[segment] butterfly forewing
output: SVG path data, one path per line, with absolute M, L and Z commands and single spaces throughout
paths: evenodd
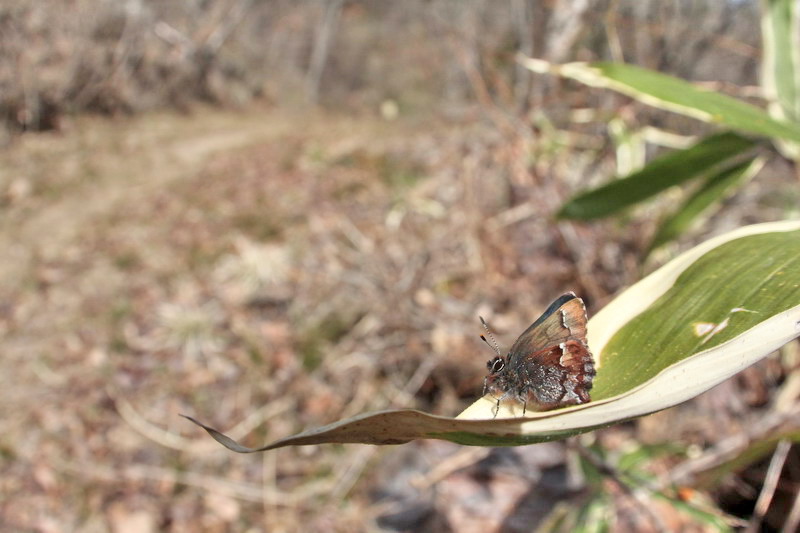
M 559 298 L 527 329 L 518 338 L 509 351 L 509 367 L 520 363 L 521 359 L 535 352 L 539 352 L 549 347 L 557 346 L 569 340 L 579 340 L 586 343 L 587 319 L 585 307 L 581 299 L 571 292 L 563 295 Z

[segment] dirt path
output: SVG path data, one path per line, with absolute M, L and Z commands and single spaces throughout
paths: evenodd
M 183 180 L 195 178 L 215 154 L 234 151 L 288 136 L 301 123 L 301 118 L 256 108 L 245 113 L 202 110 L 190 115 L 166 113 L 116 120 L 86 117 L 75 120 L 61 133 L 23 136 L 0 154 L 0 242 L 0 330 L 3 340 L 0 355 L 0 385 L 5 393 L 0 413 L 0 429 L 4 435 L 0 444 L 14 449 L 21 436 L 36 434 L 29 429 L 43 413 L 52 413 L 52 406 L 73 404 L 82 393 L 73 390 L 76 383 L 91 382 L 74 378 L 94 372 L 84 355 L 70 354 L 70 346 L 81 346 L 82 328 L 104 339 L 103 323 L 82 313 L 93 293 L 99 315 L 113 315 L 113 300 L 107 296 L 118 294 L 130 281 L 118 276 L 108 277 L 108 270 L 95 265 L 110 261 L 106 250 L 83 245 L 90 238 L 102 240 L 109 232 L 106 226 L 114 213 L 130 203 L 151 202 L 164 189 Z M 98 287 L 87 293 L 86 286 Z
M 215 279 L 228 258 L 264 271 L 266 253 L 315 246 L 310 267 L 290 271 L 292 281 L 302 280 L 308 309 L 350 318 L 354 300 L 383 302 L 373 296 L 352 297 L 353 291 L 387 288 L 395 273 L 406 270 L 420 240 L 414 230 L 387 235 L 386 215 L 417 179 L 422 185 L 429 177 L 413 159 L 440 149 L 437 129 L 408 122 L 258 109 L 236 112 L 200 110 L 189 116 L 165 113 L 114 120 L 81 117 L 59 134 L 26 135 L 0 154 L 0 374 L 0 455 L 14 459 L 0 463 L 0 515 L 19 530 L 43 529 L 39 516 L 50 516 L 66 530 L 86 530 L 84 514 L 114 523 L 118 505 L 120 517 L 141 512 L 150 517 L 187 516 L 187 530 L 201 529 L 191 518 L 207 512 L 200 490 L 179 491 L 171 480 L 185 470 L 204 471 L 208 456 L 217 469 L 219 455 L 178 452 L 192 430 L 177 413 L 214 408 L 240 419 L 239 411 L 273 399 L 278 389 L 301 408 L 311 407 L 310 425 L 337 408 L 327 373 L 348 371 L 348 364 L 307 374 L 301 366 L 321 349 L 311 346 L 295 348 L 291 319 L 228 299 L 233 282 Z M 232 499 L 261 493 L 260 473 L 248 470 L 249 463 L 225 456 L 224 472 L 208 481 Z M 391 240 L 397 258 L 356 250 L 325 233 L 332 227 L 353 238 Z M 309 335 L 330 345 L 343 328 L 329 318 L 331 326 Z M 292 417 L 276 420 L 270 431 L 287 434 L 298 428 Z M 248 478 L 241 491 L 224 489 L 227 476 Z M 446 223 L 447 218 L 424 216 L 416 224 Z M 263 509 L 253 504 L 245 510 L 255 522 Z M 359 274 L 344 278 L 341 268 L 362 271 L 369 284 Z M 285 228 L 316 235 L 310 243 Z M 366 349 L 382 353 L 384 340 L 376 335 L 378 345 Z M 237 250 L 240 240 L 253 244 L 252 250 Z M 324 454 L 321 472 L 336 458 Z M 213 353 L 196 356 L 196 344 Z M 378 386 L 364 378 L 365 391 Z M 410 301 L 398 292 L 392 301 Z M 201 484 L 189 476 L 182 484 Z
M 203 111 L 190 116 L 171 114 L 151 115 L 123 121 L 87 118 L 79 119 L 61 134 L 35 135 L 24 137 L 0 155 L 0 184 L 6 191 L 7 204 L 0 220 L 0 248 L 6 251 L 0 265 L 0 295 L 14 289 L 30 269 L 32 256 L 39 254 L 46 258 L 60 255 L 98 218 L 111 212 L 122 202 L 146 201 L 153 189 L 195 174 L 214 153 L 233 150 L 284 136 L 302 125 L 298 117 L 264 110 L 260 112 L 233 112 Z

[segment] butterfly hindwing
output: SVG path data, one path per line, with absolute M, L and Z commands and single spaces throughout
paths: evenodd
M 570 340 L 520 358 L 516 373 L 524 378 L 518 385 L 517 397 L 522 401 L 529 402 L 540 410 L 546 410 L 561 406 L 585 403 L 591 400 L 589 394 L 595 372 L 593 358 L 586 344 L 578 340 Z

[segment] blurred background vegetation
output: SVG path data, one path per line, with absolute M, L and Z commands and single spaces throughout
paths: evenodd
M 403 0 L 194 0 L 170 3 L 150 0 L 0 0 L 0 247 L 0 391 L 0 524 L 19 531 L 529 531 L 533 530 L 698 531 L 741 527 L 790 531 L 800 519 L 800 465 L 798 421 L 776 406 L 795 405 L 800 391 L 800 350 L 796 342 L 690 403 L 566 442 L 492 451 L 427 440 L 397 447 L 313 446 L 240 457 L 224 450 L 177 415 L 188 412 L 253 445 L 368 410 L 407 406 L 452 416 L 480 394 L 488 353 L 478 338 L 478 314 L 487 318 L 506 347 L 557 294 L 574 289 L 594 311 L 643 274 L 695 242 L 745 224 L 798 216 L 798 173 L 792 158 L 773 152 L 755 180 L 745 180 L 715 200 L 717 210 L 674 233 L 648 256 L 664 215 L 683 203 L 686 192 L 674 187 L 614 218 L 580 223 L 554 218 L 567 200 L 714 130 L 709 125 L 571 80 L 533 72 L 516 61 L 519 53 L 558 64 L 574 61 L 622 61 L 678 77 L 763 107 L 761 4 L 755 1 L 561 0 Z

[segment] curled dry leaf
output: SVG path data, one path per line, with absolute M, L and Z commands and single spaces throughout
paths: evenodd
M 295 445 L 335 443 L 398 444 L 425 438 L 445 439 L 462 444 L 488 446 L 521 445 L 564 438 L 671 407 L 710 389 L 800 335 L 800 221 L 793 221 L 747 226 L 692 248 L 622 293 L 588 322 L 588 340 L 596 359 L 597 372 L 591 402 L 549 411 L 522 413 L 522 405 L 503 402 L 495 419 L 496 400 L 488 396 L 481 398 L 455 418 L 436 416 L 414 410 L 396 410 L 364 414 L 276 441 L 259 448 L 247 448 L 193 418 L 187 417 L 227 448 L 243 454 Z

